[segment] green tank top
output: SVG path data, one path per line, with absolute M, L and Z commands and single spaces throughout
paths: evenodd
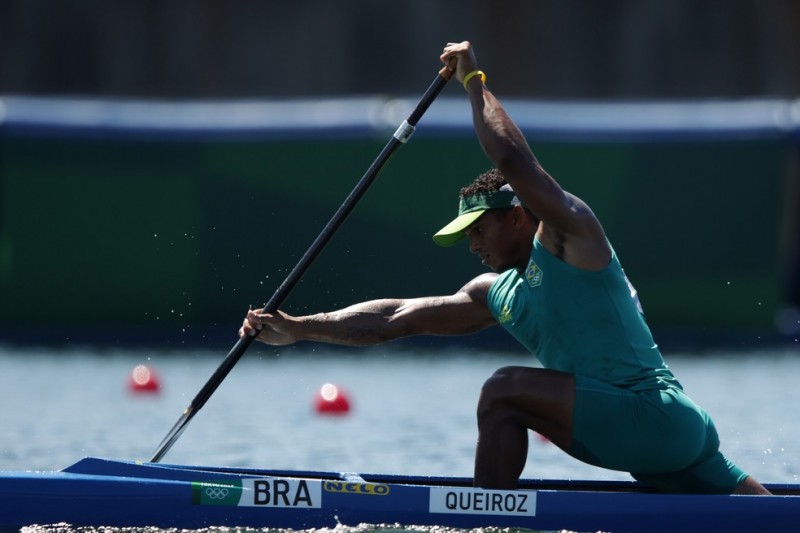
M 538 240 L 534 239 L 530 260 L 523 274 L 514 269 L 502 273 L 489 288 L 488 306 L 499 323 L 540 360 L 545 368 L 581 375 L 633 390 L 660 389 L 680 385 L 666 365 L 646 323 L 635 290 L 626 278 L 614 250 L 609 265 L 600 272 L 587 271 L 569 265 L 551 254 Z

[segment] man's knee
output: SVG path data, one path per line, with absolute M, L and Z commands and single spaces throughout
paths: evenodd
M 489 390 L 490 392 L 494 392 L 499 389 L 501 391 L 508 390 L 509 386 L 513 380 L 514 376 L 520 367 L 507 366 L 497 369 L 485 382 L 482 390 Z
M 484 383 L 482 387 L 477 407 L 478 423 L 495 414 L 501 409 L 504 402 L 507 398 L 513 381 L 514 367 L 503 367 L 494 372 Z
M 519 367 L 506 366 L 496 370 L 484 383 L 481 390 L 481 399 L 485 398 L 488 400 L 494 400 L 501 399 L 508 396 L 514 389 L 514 385 L 515 377 L 519 371 Z

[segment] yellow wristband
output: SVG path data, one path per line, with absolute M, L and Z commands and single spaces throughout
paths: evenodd
M 487 78 L 484 72 L 480 70 L 474 70 L 466 75 L 464 78 L 463 83 L 465 90 L 467 89 L 467 84 L 473 77 L 477 76 L 481 76 L 481 82 L 485 84 Z

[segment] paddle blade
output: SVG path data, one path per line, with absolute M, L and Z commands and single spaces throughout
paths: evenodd
M 162 458 L 182 434 L 196 411 L 192 406 L 186 408 L 181 416 L 162 441 L 148 462 L 157 463 Z

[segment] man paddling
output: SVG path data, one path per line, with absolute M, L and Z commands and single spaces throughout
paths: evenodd
M 413 335 L 460 335 L 473 333 L 499 323 L 536 356 L 545 368 L 509 367 L 499 369 L 483 386 L 477 408 L 479 433 L 475 460 L 474 483 L 484 488 L 514 489 L 527 459 L 528 429 L 539 432 L 570 455 L 589 464 L 627 472 L 645 484 L 664 492 L 768 494 L 764 487 L 725 458 L 719 450 L 719 438 L 710 417 L 690 400 L 663 360 L 642 315 L 636 292 L 628 281 L 598 219 L 581 199 L 563 190 L 540 165 L 517 127 L 488 88 L 469 42 L 447 44 L 440 58 L 453 71 L 469 95 L 476 134 L 485 152 L 495 167 L 461 190 L 458 216 L 433 236 L 436 243 L 447 247 L 467 237 L 470 248 L 492 272 L 480 275 L 449 296 L 367 301 L 333 312 L 302 316 L 251 310 L 245 319 L 239 335 L 253 335 L 266 344 L 282 345 L 304 340 L 350 345 L 371 345 Z

